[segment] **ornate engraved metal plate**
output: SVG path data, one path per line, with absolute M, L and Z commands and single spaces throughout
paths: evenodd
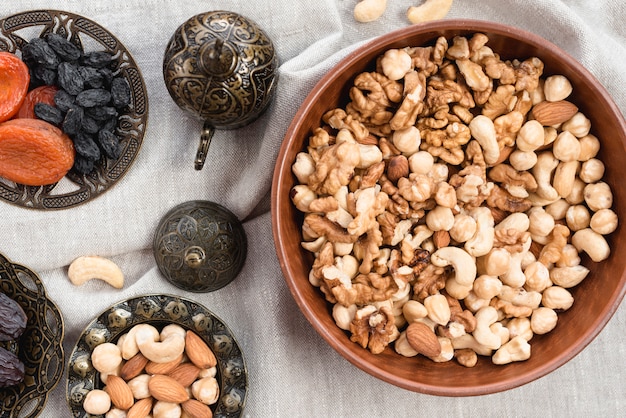
M 117 61 L 116 75 L 120 74 L 127 80 L 131 90 L 131 103 L 127 111 L 121 113 L 116 131 L 122 147 L 121 155 L 115 160 L 102 157 L 94 171 L 88 175 L 79 174 L 72 170 L 60 181 L 54 185 L 37 187 L 20 185 L 0 178 L 0 198 L 5 201 L 22 207 L 45 210 L 54 210 L 70 208 L 86 202 L 100 195 L 115 185 L 129 169 L 137 156 L 145 133 L 148 115 L 148 101 L 147 90 L 139 69 L 129 52 L 117 38 L 100 25 L 84 17 L 69 12 L 50 10 L 37 10 L 16 14 L 0 20 L 0 51 L 9 51 L 20 55 L 20 49 L 31 39 L 52 32 L 63 34 L 86 51 L 106 51 L 112 54 Z
M 178 106 L 217 129 L 234 129 L 245 125 L 255 120 L 267 108 L 273 94 L 276 77 L 277 60 L 272 42 L 257 24 L 238 14 L 225 11 L 216 11 L 194 16 L 179 27 L 172 37 L 166 49 L 163 64 L 163 73 L 167 89 Z
M 25 365 L 26 377 L 22 383 L 10 387 L 0 388 L 0 418 L 32 418 L 39 416 L 47 401 L 49 392 L 56 387 L 63 373 L 65 360 L 63 348 L 64 328 L 63 319 L 57 306 L 47 297 L 43 284 L 37 275 L 26 267 L 11 262 L 0 253 L 0 291 L 13 299 L 23 308 L 28 318 L 27 327 L 17 341 L 0 342 L 0 346 L 16 354 Z
M 174 323 L 195 332 L 206 342 L 216 355 L 217 361 L 217 378 L 220 388 L 219 400 L 211 408 L 215 418 L 234 418 L 242 416 L 248 388 L 247 371 L 243 354 L 231 331 L 223 321 L 205 307 L 191 300 L 172 295 L 153 294 L 132 298 L 112 305 L 89 324 L 80 336 L 74 349 L 71 354 L 68 366 L 67 399 L 72 417 L 91 418 L 82 408 L 83 399 L 90 390 L 104 387 L 91 363 L 90 356 L 96 346 L 105 342 L 114 342 L 136 324 L 149 323 L 159 328 L 167 324 Z
M 235 278 L 243 266 L 247 253 L 247 240 L 244 229 L 235 215 L 223 206 L 207 201 L 189 201 L 175 207 L 164 216 L 157 228 L 153 243 L 154 256 L 161 273 L 173 284 L 187 291 L 202 292 L 214 291 L 225 286 Z

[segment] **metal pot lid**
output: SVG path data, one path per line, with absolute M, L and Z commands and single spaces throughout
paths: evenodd
M 247 254 L 247 239 L 242 224 L 234 214 L 226 208 L 214 202 L 197 200 L 183 203 L 173 208 L 163 217 L 158 226 L 154 237 L 153 246 L 154 257 L 161 272 L 169 282 L 184 290 L 194 292 L 210 292 L 224 287 L 236 277 L 242 268 Z

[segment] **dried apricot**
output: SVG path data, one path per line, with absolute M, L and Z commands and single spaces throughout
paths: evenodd
M 0 124 L 0 177 L 23 185 L 38 186 L 56 183 L 73 167 L 75 152 L 72 140 L 58 128 L 47 122 L 37 119 L 28 119 L 13 119 Z
M 34 106 L 38 103 L 42 103 L 54 106 L 55 102 L 54 98 L 59 89 L 55 86 L 51 85 L 44 85 L 35 88 L 29 91 L 15 117 L 18 118 L 35 118 Z
M 0 122 L 6 121 L 15 115 L 20 108 L 27 94 L 30 81 L 30 74 L 27 65 L 17 56 L 8 52 L 0 51 Z

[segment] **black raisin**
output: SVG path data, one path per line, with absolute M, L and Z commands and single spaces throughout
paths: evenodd
M 83 120 L 84 116 L 84 110 L 80 107 L 72 107 L 66 112 L 65 117 L 62 124 L 62 130 L 67 134 L 71 136 L 78 134 L 82 129 Z
M 56 69 L 60 63 L 59 58 L 55 52 L 45 40 L 41 38 L 35 38 L 22 47 L 22 58 L 28 65 L 33 67 L 42 66 L 51 69 Z
M 24 332 L 27 322 L 27 317 L 21 306 L 14 300 L 7 295 L 0 292 L 0 341 L 8 341 L 17 339 Z
M 36 103 L 34 106 L 34 113 L 36 117 L 57 126 L 60 126 L 64 119 L 64 114 L 57 108 L 46 103 Z
M 38 66 L 32 68 L 31 73 L 31 78 L 33 79 L 34 85 L 55 85 L 57 82 L 57 71 L 46 67 Z
M 112 117 L 104 121 L 101 126 L 101 130 L 104 130 L 109 131 L 113 133 L 117 127 L 118 123 L 118 120 L 117 115 L 116 117 Z
M 82 126 L 83 131 L 87 133 L 94 134 L 98 133 L 101 128 L 99 122 L 92 118 L 86 115 L 85 115 L 83 119 Z
M 101 130 L 98 134 L 98 142 L 104 153 L 108 158 L 113 159 L 118 159 L 121 153 L 121 147 L 119 142 L 119 138 L 111 132 L 106 130 Z
M 82 65 L 83 65 L 95 68 L 103 68 L 109 66 L 112 62 L 113 58 L 111 54 L 105 51 L 95 51 L 84 54 L 80 61 Z
M 75 62 L 81 57 L 82 53 L 81 49 L 76 45 L 71 42 L 64 37 L 56 33 L 48 33 L 45 38 L 49 45 L 55 52 L 60 59 L 67 62 Z
M 101 75 L 102 75 L 103 79 L 104 86 L 110 88 L 112 81 L 114 77 L 113 71 L 109 68 L 104 67 L 106 68 L 99 68 L 98 70 Z
M 25 366 L 17 356 L 4 348 L 0 347 L 0 388 L 12 386 L 17 384 L 23 381 L 25 376 Z
M 91 136 L 83 132 L 78 132 L 73 138 L 74 146 L 77 154 L 83 156 L 83 157 L 92 161 L 96 161 L 100 158 L 101 154 L 98 146 Z
M 79 173 L 84 174 L 88 174 L 93 171 L 95 166 L 94 161 L 85 158 L 77 154 L 74 161 L 73 169 Z
M 111 118 L 115 118 L 119 115 L 117 111 L 114 107 L 108 106 L 96 106 L 98 107 L 86 108 L 85 110 L 85 114 L 97 121 L 105 121 Z
M 88 89 L 79 93 L 76 97 L 76 103 L 80 106 L 87 108 L 95 107 L 99 106 L 103 106 L 109 103 L 111 99 L 111 93 L 104 89 Z
M 63 112 L 67 112 L 67 111 L 75 106 L 75 97 L 64 90 L 60 89 L 55 95 L 54 100 L 56 107 Z
M 79 70 L 77 65 L 68 62 L 64 62 L 59 65 L 58 70 L 58 85 L 68 93 L 75 96 L 82 92 L 84 89 L 84 80 Z
M 101 72 L 97 69 L 92 67 L 80 66 L 79 70 L 81 73 L 86 88 L 101 88 L 105 87 L 104 81 L 104 77 Z
M 111 87 L 111 92 L 112 102 L 113 106 L 118 109 L 122 109 L 129 105 L 131 101 L 131 94 L 130 87 L 126 79 L 122 77 L 117 77 L 112 80 Z

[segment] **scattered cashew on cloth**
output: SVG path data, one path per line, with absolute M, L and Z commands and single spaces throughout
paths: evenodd
M 410 22 L 414 24 L 436 20 L 444 18 L 448 13 L 452 6 L 453 0 L 427 0 L 421 4 L 408 7 L 407 12 L 407 17 Z M 387 0 L 362 0 L 354 7 L 354 17 L 359 22 L 368 22 L 375 21 L 383 15 L 387 6 Z

